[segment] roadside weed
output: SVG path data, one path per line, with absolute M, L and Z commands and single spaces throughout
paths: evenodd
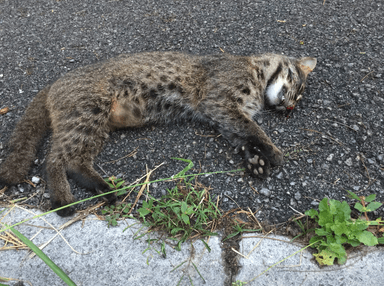
M 336 258 L 339 264 L 344 264 L 347 258 L 347 254 L 345 249 L 344 244 L 349 244 L 354 247 L 363 244 L 369 246 L 377 245 L 382 239 L 377 239 L 372 232 L 365 230 L 370 226 L 382 226 L 384 223 L 381 218 L 371 221 L 368 218 L 367 213 L 378 209 L 382 204 L 378 202 L 373 202 L 377 195 L 371 195 L 367 197 L 360 197 L 349 191 L 350 197 L 359 201 L 353 206 L 361 213 L 357 219 L 352 219 L 350 215 L 351 211 L 350 207 L 346 201 L 341 202 L 336 200 L 325 198 L 319 203 L 319 211 L 312 209 L 305 212 L 305 214 L 312 218 L 318 223 L 319 227 L 315 229 L 315 235 L 311 238 L 309 243 L 314 245 L 311 246 L 317 249 L 318 253 L 314 255 L 317 261 L 321 265 L 333 265 Z
M 123 203 L 119 205 L 114 206 L 116 205 L 107 206 L 101 211 L 103 215 L 107 215 L 104 217 L 108 224 L 108 228 L 110 226 L 114 226 L 118 225 L 117 220 L 121 218 L 133 218 L 132 216 L 128 214 L 132 204 L 128 203 Z
M 167 190 L 168 194 L 159 199 L 151 197 L 148 201 L 144 201 L 141 208 L 137 210 L 145 225 L 152 228 L 159 228 L 166 231 L 174 238 L 178 238 L 178 243 L 176 249 L 179 249 L 181 243 L 186 241 L 193 233 L 203 236 L 217 235 L 209 230 L 209 226 L 212 225 L 212 221 L 219 218 L 221 214 L 212 200 L 208 192 L 205 188 L 201 189 L 192 185 L 191 180 L 187 181 L 182 178 L 179 183 L 173 188 Z
M 236 235 L 240 234 L 244 232 L 252 232 L 261 231 L 261 229 L 247 229 L 243 228 L 246 226 L 243 224 L 239 224 L 237 221 L 233 227 L 235 230 L 234 232 L 230 234 L 224 239 L 223 238 L 223 243 L 226 240 L 236 236 Z

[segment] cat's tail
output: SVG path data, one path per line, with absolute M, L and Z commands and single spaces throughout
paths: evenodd
M 22 118 L 18 123 L 14 131 L 8 144 L 11 150 L 11 152 L 4 162 L 0 167 L 0 185 L 13 185 L 22 182 L 28 173 L 32 162 L 35 157 L 39 144 L 50 126 L 51 121 L 48 110 L 46 107 L 46 100 L 50 89 L 50 85 L 39 92 L 27 108 Z

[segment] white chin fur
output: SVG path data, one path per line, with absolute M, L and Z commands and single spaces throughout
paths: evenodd
M 267 98 L 270 105 L 276 105 L 280 104 L 281 100 L 281 98 L 279 98 L 279 94 L 284 84 L 284 81 L 280 78 L 279 77 L 276 81 L 267 88 L 266 93 Z

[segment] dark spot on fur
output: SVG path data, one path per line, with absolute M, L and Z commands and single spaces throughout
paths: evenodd
M 74 118 L 78 118 L 80 115 L 80 113 L 76 110 L 71 111 L 68 115 L 68 117 Z
M 73 152 L 72 151 L 71 145 L 65 145 L 65 153 L 66 151 L 67 155 L 69 155 Z
M 131 90 L 133 90 L 136 84 L 134 81 L 130 80 L 127 80 L 127 79 L 123 81 L 124 86 L 127 87 Z
M 148 86 L 144 83 L 142 83 L 141 86 L 142 91 L 144 91 L 148 89 Z
M 94 120 L 93 123 L 95 125 L 99 125 L 99 120 Z
M 78 145 L 80 142 L 80 138 L 78 137 L 73 140 L 74 145 Z
M 261 69 L 258 74 L 258 78 L 259 80 L 264 81 L 265 79 L 264 73 Z
M 250 122 L 248 119 L 244 119 L 243 121 L 246 125 L 247 124 Z
M 276 69 L 272 75 L 269 79 L 267 83 L 267 87 L 277 78 L 282 70 L 282 63 L 279 63 L 278 67 Z
M 263 65 L 265 66 L 269 66 L 270 64 L 269 60 L 264 60 Z
M 176 86 L 173 82 L 169 84 L 168 87 L 169 90 L 173 90 L 177 87 Z
M 162 104 L 163 103 L 159 102 L 157 104 L 157 112 L 159 112 L 159 114 L 162 110 Z
M 181 86 L 177 86 L 177 88 L 176 88 L 178 92 L 182 95 L 184 94 L 184 91 L 182 87 Z
M 164 109 L 168 110 L 171 106 L 171 104 L 170 103 L 166 103 L 164 106 Z
M 250 93 L 250 89 L 247 87 L 246 87 L 242 89 L 242 93 L 249 95 Z
M 158 91 L 162 92 L 163 90 L 164 92 L 164 86 L 163 86 L 160 84 L 158 84 L 157 87 Z
M 134 97 L 133 99 L 134 103 L 139 104 L 140 102 L 139 98 L 138 97 Z
M 149 96 L 152 98 L 156 98 L 158 95 L 159 94 L 155 91 L 157 90 L 151 89 L 149 92 Z
M 243 99 L 239 97 L 238 99 L 237 97 L 237 101 L 239 104 L 243 104 Z
M 181 81 L 181 78 L 179 76 L 174 79 L 179 82 Z
M 134 107 L 133 111 L 133 115 L 137 118 L 140 118 L 141 116 L 141 112 L 139 108 L 138 107 Z
M 152 75 L 153 74 L 149 73 L 146 75 L 146 78 L 150 78 Z
M 167 82 L 168 78 L 164 75 L 160 77 L 160 80 L 163 82 Z

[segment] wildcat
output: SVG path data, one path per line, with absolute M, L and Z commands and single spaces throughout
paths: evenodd
M 110 191 L 109 186 L 93 168 L 94 159 L 100 151 L 109 132 L 119 128 L 138 127 L 151 123 L 168 123 L 178 119 L 206 122 L 219 131 L 232 145 L 240 150 L 245 160 L 245 167 L 254 176 L 264 178 L 268 176 L 271 165 L 282 165 L 284 161 L 282 153 L 255 121 L 264 107 L 290 112 L 302 97 L 307 76 L 316 66 L 316 59 L 308 57 L 298 59 L 276 54 L 265 54 L 253 56 L 238 56 L 226 54 L 201 56 L 172 52 L 147 52 L 149 53 L 127 54 L 99 63 L 79 68 L 66 74 L 55 82 L 41 90 L 30 104 L 21 120 L 17 125 L 9 142 L 11 153 L 0 167 L 0 182 L 9 185 L 21 182 L 27 174 L 36 153 L 38 144 L 48 129 L 52 129 L 52 145 L 46 161 L 47 173 L 52 208 L 56 208 L 75 202 L 67 178 L 67 172 L 72 174 L 80 184 L 99 193 Z M 56 212 L 61 216 L 73 215 L 74 207 L 69 207 Z M 114 203 L 116 199 L 114 194 L 105 196 L 110 203 Z

